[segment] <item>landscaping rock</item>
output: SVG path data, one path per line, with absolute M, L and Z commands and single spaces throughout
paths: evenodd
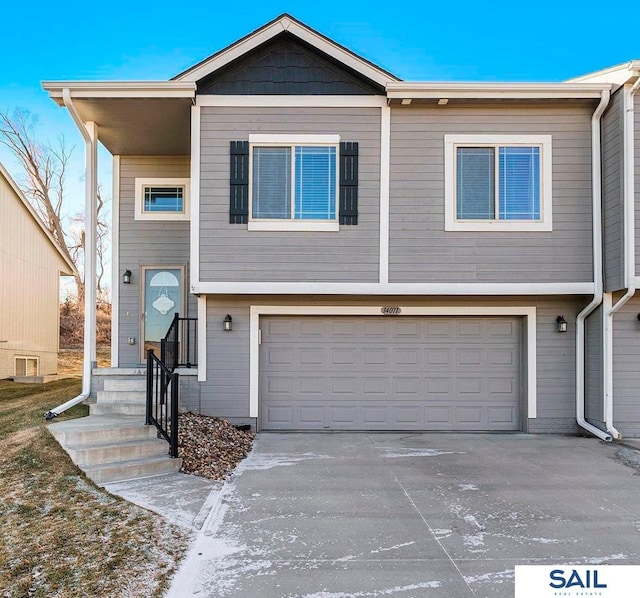
M 245 458 L 251 450 L 255 434 L 250 431 L 240 430 L 225 420 L 201 415 L 189 412 L 179 416 L 179 455 L 183 460 L 182 469 L 184 473 L 192 474 L 214 480 L 223 480 L 227 478 L 241 460 Z

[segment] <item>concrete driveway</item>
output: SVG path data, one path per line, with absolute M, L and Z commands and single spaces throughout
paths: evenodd
M 587 438 L 514 434 L 352 433 L 288 434 L 262 433 L 257 438 L 254 450 L 225 489 L 172 584 L 169 596 L 290 598 L 441 597 L 513 597 L 515 564 L 640 564 L 640 484 L 638 452 Z

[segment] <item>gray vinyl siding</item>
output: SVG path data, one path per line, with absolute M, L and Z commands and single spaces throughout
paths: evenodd
M 612 97 L 609 108 L 602 119 L 602 139 L 603 149 L 602 153 L 603 173 L 602 185 L 603 191 L 603 235 L 605 291 L 611 291 L 619 290 L 624 287 L 624 212 L 623 201 L 624 151 L 623 132 L 624 122 L 623 99 L 623 92 L 621 88 Z
M 585 391 L 585 416 L 588 421 L 601 429 L 606 429 L 603 420 L 603 372 L 602 368 L 603 352 L 602 348 L 603 342 L 602 307 L 598 307 L 586 320 L 586 353 L 585 362 L 586 366 Z
M 573 316 L 585 306 L 586 300 L 582 298 L 504 298 L 499 301 L 478 297 L 462 300 L 448 299 L 436 300 L 394 297 L 385 299 L 385 304 L 410 306 L 460 305 L 487 306 L 537 306 L 538 414 L 536 418 L 523 422 L 523 430 L 535 433 L 574 433 L 578 431 L 575 421 L 575 320 Z M 249 418 L 249 305 L 336 305 L 338 301 L 322 298 L 263 297 L 256 296 L 243 298 L 207 298 L 207 381 L 202 383 L 200 399 L 202 414 L 232 418 Z M 557 333 L 556 316 L 565 314 L 568 324 L 568 332 L 564 334 Z M 233 332 L 222 332 L 222 320 L 228 312 L 233 318 Z M 354 297 L 347 305 L 380 305 L 379 301 Z M 523 350 L 523 382 L 526 378 L 526 350 Z M 526 414 L 526 398 L 524 387 L 522 411 Z
M 294 108 L 225 108 L 203 107 L 201 111 L 200 236 L 200 280 L 230 282 L 376 282 L 378 278 L 379 249 L 380 109 Z M 275 232 L 247 231 L 247 225 L 229 224 L 229 147 L 232 140 L 247 140 L 251 133 L 298 134 L 339 134 L 342 141 L 359 142 L 359 218 L 357 226 L 341 226 L 339 232 Z
M 593 280 L 592 249 L 591 141 L 590 124 L 593 104 L 577 102 L 570 106 L 555 104 L 460 106 L 415 106 L 393 107 L 391 113 L 390 219 L 390 282 L 584 282 Z M 553 170 L 553 232 L 445 232 L 444 141 L 445 134 L 525 134 L 552 135 Z
M 120 272 L 118 280 L 120 326 L 119 331 L 119 366 L 123 367 L 140 364 L 141 281 L 141 266 L 184 265 L 186 283 L 189 278 L 189 248 L 190 238 L 188 221 L 140 221 L 134 219 L 135 199 L 135 178 L 148 177 L 167 177 L 188 178 L 190 174 L 190 160 L 188 156 L 170 156 L 166 157 L 146 156 L 142 157 L 120 156 L 119 218 L 119 265 L 121 272 L 129 268 L 132 273 L 132 284 L 122 284 Z M 197 304 L 195 296 L 187 294 L 187 316 L 197 316 Z M 127 344 L 128 337 L 134 337 L 137 341 L 134 346 Z
M 613 330 L 613 415 L 614 425 L 624 437 L 640 437 L 640 325 L 636 316 L 640 313 L 640 297 L 635 296 L 614 315 Z

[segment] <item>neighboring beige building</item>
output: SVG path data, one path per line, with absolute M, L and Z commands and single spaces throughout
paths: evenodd
M 71 274 L 73 267 L 2 164 L 0 164 L 0 379 L 17 376 L 47 375 L 56 373 L 59 344 L 59 302 L 60 276 Z

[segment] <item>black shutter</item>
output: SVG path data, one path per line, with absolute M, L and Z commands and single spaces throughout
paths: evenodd
M 249 173 L 249 145 L 248 141 L 231 141 L 230 146 L 230 198 L 229 221 L 232 224 L 246 224 L 248 221 L 248 215 Z
M 339 223 L 342 225 L 358 225 L 358 142 L 340 142 L 340 167 L 339 202 Z

